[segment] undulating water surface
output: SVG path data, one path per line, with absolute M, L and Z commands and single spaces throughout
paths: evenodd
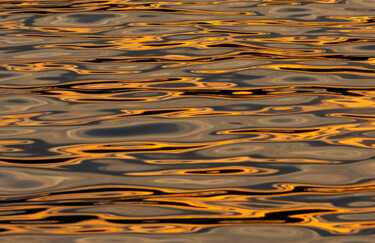
M 137 0 L 0 0 L 0 240 L 6 242 L 333 242 L 374 242 L 375 226 L 375 0 L 268 0 L 250 1 L 222 0 L 210 1 L 173 0 L 164 2 Z

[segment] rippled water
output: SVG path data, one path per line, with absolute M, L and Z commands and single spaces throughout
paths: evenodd
M 0 5 L 0 163 L 0 237 L 7 242 L 292 242 L 374 242 L 375 232 L 375 18 L 375 0 L 320 0 L 206 1 L 176 0 L 163 2 L 136 0 L 54 0 L 1 0 Z

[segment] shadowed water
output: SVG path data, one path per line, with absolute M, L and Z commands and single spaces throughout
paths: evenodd
M 320 0 L 206 1 L 81 0 L 29 0 L 15 1 L 1 0 L 0 8 L 0 238 L 8 242 L 220 242 L 373 242 L 375 234 L 375 0 Z

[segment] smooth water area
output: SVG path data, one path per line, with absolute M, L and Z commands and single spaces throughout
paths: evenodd
M 103 242 L 205 242 L 375 242 L 375 0 L 270 0 L 250 1 L 222 0 L 210 1 L 173 0 L 164 2 L 136 0 L 0 0 L 0 242 L 75 242 L 80 243 Z

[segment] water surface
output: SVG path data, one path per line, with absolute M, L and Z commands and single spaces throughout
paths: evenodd
M 206 1 L 80 0 L 63 1 L 31 0 L 13 1 L 1 0 L 0 6 L 0 234 L 3 240 L 10 242 L 220 242 L 373 242 L 375 231 L 375 120 L 375 0 L 320 0 Z

